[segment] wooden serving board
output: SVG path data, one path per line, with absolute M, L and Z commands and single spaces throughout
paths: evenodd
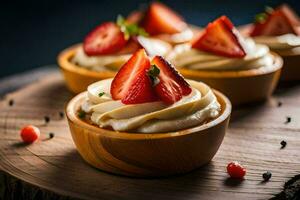
M 239 109 L 234 112 L 229 129 L 219 151 L 210 164 L 188 174 L 166 178 L 157 179 L 136 179 L 109 174 L 96 169 L 85 163 L 76 150 L 71 137 L 66 119 L 60 117 L 59 112 L 63 111 L 66 103 L 72 96 L 65 87 L 63 79 L 58 72 L 54 72 L 13 93 L 7 95 L 0 103 L 0 166 L 6 177 L 12 177 L 18 183 L 10 188 L 22 187 L 22 196 L 32 188 L 34 194 L 44 198 L 48 195 L 53 199 L 55 195 L 60 195 L 66 198 L 91 199 L 222 199 L 267 199 L 280 192 L 285 182 L 294 175 L 300 173 L 300 85 L 280 90 L 267 102 Z M 26 145 L 21 142 L 19 135 L 20 128 L 28 123 L 38 126 L 41 130 L 41 140 L 31 145 Z M 247 174 L 244 181 L 236 181 L 229 179 L 226 170 L 227 162 L 237 160 L 247 167 Z M 273 174 L 269 182 L 262 182 L 262 173 L 268 170 Z M 287 141 L 287 146 L 282 149 L 280 143 L 283 140 Z M 51 139 L 47 138 L 49 132 L 55 133 L 55 137 Z M 50 122 L 46 124 L 43 116 L 50 116 Z M 291 123 L 285 123 L 287 115 L 291 117 Z M 9 106 L 9 99 L 14 99 L 14 106 Z M 278 107 L 278 101 L 282 101 L 282 106 Z M 6 180 L 10 184 L 14 184 Z

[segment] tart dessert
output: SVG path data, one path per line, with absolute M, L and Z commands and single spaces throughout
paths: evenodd
M 223 16 L 208 24 L 205 30 L 193 39 L 192 42 L 175 46 L 173 50 L 167 57 L 180 71 L 186 78 L 202 81 L 219 90 L 229 97 L 234 105 L 238 105 L 266 99 L 267 97 L 271 95 L 277 83 L 282 65 L 282 59 L 275 53 L 271 52 L 266 45 L 256 44 L 252 39 L 243 37 L 226 16 Z
M 177 13 L 173 10 L 160 2 L 154 2 L 150 3 L 146 10 L 142 10 L 134 11 L 126 18 L 130 21 L 138 24 L 145 29 L 145 30 L 151 37 L 155 37 L 163 40 L 168 42 L 173 45 L 190 41 L 194 37 L 192 36 L 200 30 L 195 26 L 189 25 L 185 22 L 184 18 Z
M 93 82 L 107 78 L 113 77 L 121 66 L 127 61 L 134 52 L 140 48 L 144 48 L 150 56 L 153 55 L 159 55 L 164 56 L 170 51 L 172 46 L 168 43 L 157 38 L 149 37 L 149 34 L 145 30 L 134 23 L 125 19 L 121 16 L 118 16 L 117 22 L 105 22 L 99 25 L 86 36 L 82 44 L 76 45 L 63 51 L 58 57 L 58 61 L 66 80 L 67 85 L 71 91 L 78 93 L 86 90 L 87 86 Z
M 125 63 L 113 79 L 107 79 L 91 84 L 86 91 L 73 98 L 69 103 L 66 111 L 73 139 L 79 152 L 87 162 L 100 169 L 114 173 L 132 176 L 163 176 L 190 171 L 210 161 L 217 151 L 223 139 L 231 111 L 231 104 L 225 96 L 203 83 L 185 79 L 177 72 L 173 66 L 160 56 L 156 56 L 150 61 L 144 49 L 140 49 Z
M 284 64 L 281 76 L 282 80 L 300 80 L 300 71 L 299 67 L 300 57 L 300 20 L 296 13 L 287 5 L 285 4 L 274 9 L 267 7 L 265 12 L 257 15 L 255 19 L 256 19 L 254 24 L 246 26 L 246 30 L 251 37 L 253 37 L 256 42 L 267 45 L 273 51 L 279 54 L 284 60 Z

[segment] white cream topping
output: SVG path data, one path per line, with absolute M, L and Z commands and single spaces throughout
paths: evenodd
M 179 33 L 171 34 L 161 34 L 157 36 L 156 37 L 160 39 L 168 42 L 174 44 L 178 44 L 188 42 L 193 39 L 194 34 L 191 28 L 188 28 L 183 31 Z
M 292 34 L 284 34 L 286 35 L 276 36 L 258 36 L 254 38 L 255 42 L 267 45 L 268 46 L 272 49 L 277 50 L 281 50 L 292 49 L 298 47 L 300 47 L 300 36 L 299 36 Z
M 74 57 L 72 58 L 72 62 L 76 64 L 81 67 L 96 71 L 113 70 L 118 70 L 131 56 L 131 54 L 115 55 L 108 55 L 90 56 L 86 55 L 84 51 L 82 46 L 79 46 L 75 53 Z M 139 36 L 138 35 L 137 39 L 139 42 L 145 49 L 148 55 L 151 56 L 158 55 L 165 56 L 171 49 L 172 48 L 170 44 L 161 40 L 147 37 Z
M 270 53 L 269 48 L 265 45 L 255 44 L 253 40 L 249 38 L 244 40 L 244 45 L 246 49 L 247 55 L 242 58 L 232 58 L 221 56 L 195 49 L 193 49 L 189 43 L 178 45 L 170 52 L 167 58 L 173 64 L 179 68 L 187 68 L 197 70 L 224 70 L 243 70 L 259 68 L 263 66 L 272 66 L 273 61 L 273 57 Z
M 130 105 L 126 105 L 119 101 L 112 100 L 110 93 L 110 87 L 112 79 L 107 79 L 93 84 L 88 87 L 87 98 L 84 102 L 81 107 L 85 112 L 91 113 L 91 121 L 103 128 L 111 128 L 117 131 L 122 131 L 148 133 L 156 133 L 181 130 L 202 124 L 218 116 L 221 109 L 216 97 L 208 86 L 203 83 L 192 81 L 188 81 L 192 87 L 192 92 L 177 102 L 171 105 L 167 105 L 160 101 Z M 98 94 L 102 92 L 106 93 L 102 97 Z

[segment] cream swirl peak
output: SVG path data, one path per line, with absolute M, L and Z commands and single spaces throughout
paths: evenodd
M 87 98 L 83 104 L 81 109 L 91 114 L 91 121 L 95 124 L 103 128 L 111 128 L 117 131 L 126 131 L 146 133 L 157 133 L 171 131 L 176 131 L 202 124 L 217 117 L 219 114 L 221 109 L 216 97 L 208 86 L 202 83 L 194 81 L 188 81 L 192 87 L 192 91 L 189 95 L 185 96 L 180 100 L 173 104 L 169 105 L 161 101 L 148 102 L 139 104 L 134 104 L 128 105 L 124 104 L 119 100 L 113 100 L 110 94 L 112 79 L 107 79 L 93 84 L 88 87 Z M 99 96 L 100 93 L 104 95 Z
M 255 42 L 262 44 L 264 44 L 268 46 L 272 49 L 277 50 L 291 50 L 295 48 L 300 47 L 300 36 L 298 36 L 294 34 L 283 34 L 285 35 L 275 36 L 260 36 L 254 37 Z

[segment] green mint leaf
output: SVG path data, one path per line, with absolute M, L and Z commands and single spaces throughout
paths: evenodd
M 125 39 L 127 40 L 131 37 L 130 36 L 142 35 L 143 36 L 148 36 L 148 34 L 144 29 L 139 27 L 137 24 L 133 24 L 127 23 L 125 18 L 123 16 L 119 15 L 118 15 L 116 24 L 120 27 L 121 30 L 124 34 Z
M 87 113 L 82 110 L 79 111 L 77 116 L 81 119 L 84 119 L 86 115 L 86 114 Z
M 160 73 L 160 69 L 155 65 L 151 65 L 150 69 L 148 70 L 147 74 L 150 78 L 152 82 L 153 87 L 154 86 L 158 84 L 159 83 L 159 79 L 156 77 L 158 77 Z
M 260 23 L 264 23 L 266 20 L 268 16 L 266 13 L 260 13 L 256 15 L 255 18 L 255 22 Z
M 267 14 L 271 14 L 274 10 L 272 7 L 268 6 L 265 7 L 265 11 Z
M 106 92 L 101 92 L 97 95 L 100 97 L 102 97 L 105 93 Z
M 122 26 L 124 25 L 126 21 L 124 17 L 122 15 L 118 15 L 117 18 L 117 25 L 121 27 Z

